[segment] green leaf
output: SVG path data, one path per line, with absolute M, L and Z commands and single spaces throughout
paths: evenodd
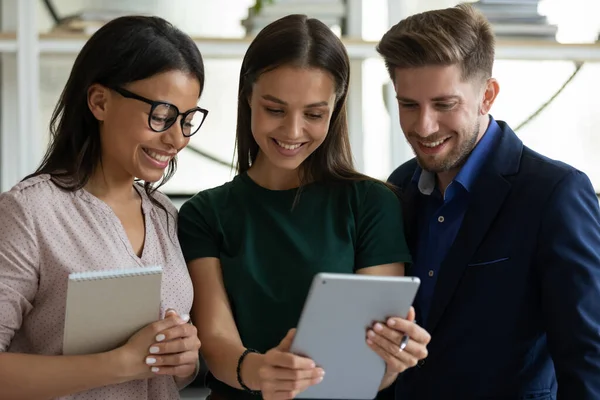
M 265 4 L 273 4 L 274 2 L 274 0 L 256 0 L 255 5 L 252 7 L 253 13 L 258 14 L 261 10 Z

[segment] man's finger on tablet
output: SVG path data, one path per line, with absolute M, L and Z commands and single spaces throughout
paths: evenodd
M 411 306 L 409 310 L 409 312 L 406 318 L 407 320 L 413 322 L 417 322 L 415 321 L 416 317 L 416 314 L 415 310 L 413 306 Z
M 402 372 L 407 369 L 415 366 L 418 360 L 409 353 L 397 351 L 393 353 L 393 354 L 373 341 L 367 338 L 367 343 L 371 349 L 377 353 L 385 362 L 387 367 L 387 372 L 394 373 L 398 373 Z
M 394 330 L 400 332 L 402 336 L 406 334 L 413 340 L 426 345 L 430 342 L 431 338 L 430 334 L 423 328 L 414 322 L 401 318 L 396 317 L 392 317 L 387 320 L 387 326 Z
M 400 332 L 385 325 L 378 322 L 373 325 L 372 329 L 376 334 L 385 338 L 389 341 L 395 346 L 399 346 L 404 336 L 404 332 Z
M 384 349 L 388 353 L 394 355 L 401 351 L 399 345 L 395 342 L 387 338 L 381 334 L 372 330 L 368 330 L 367 334 L 367 338 L 371 341 L 377 344 L 380 348 Z

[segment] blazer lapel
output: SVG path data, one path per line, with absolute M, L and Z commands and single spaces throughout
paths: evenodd
M 433 332 L 452 296 L 468 264 L 495 218 L 509 191 L 511 185 L 499 175 L 493 177 L 482 177 L 471 197 L 470 204 L 456 238 L 441 266 L 426 326 L 429 333 Z
M 498 140 L 494 145 L 494 151 L 490 158 L 489 162 L 481 172 L 471 192 L 470 203 L 456 238 L 441 266 L 428 318 L 426 322 L 426 328 L 430 333 L 434 331 L 446 308 L 450 302 L 467 266 L 495 219 L 504 201 L 510 190 L 511 185 L 504 177 L 518 172 L 523 145 L 511 129 L 504 122 L 498 121 L 502 131 Z

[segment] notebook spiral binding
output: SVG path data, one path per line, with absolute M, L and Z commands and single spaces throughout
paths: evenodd
M 80 272 L 69 274 L 69 281 L 81 281 L 105 279 L 112 279 L 120 277 L 127 277 L 136 276 L 157 274 L 162 272 L 162 267 L 158 266 L 152 266 L 150 267 L 132 268 L 117 270 L 94 271 Z

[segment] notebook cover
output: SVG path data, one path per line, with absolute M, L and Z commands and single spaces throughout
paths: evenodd
M 91 354 L 108 351 L 123 345 L 132 335 L 145 326 L 159 319 L 160 315 L 162 267 L 144 267 L 139 268 L 69 274 L 63 344 L 63 355 Z

